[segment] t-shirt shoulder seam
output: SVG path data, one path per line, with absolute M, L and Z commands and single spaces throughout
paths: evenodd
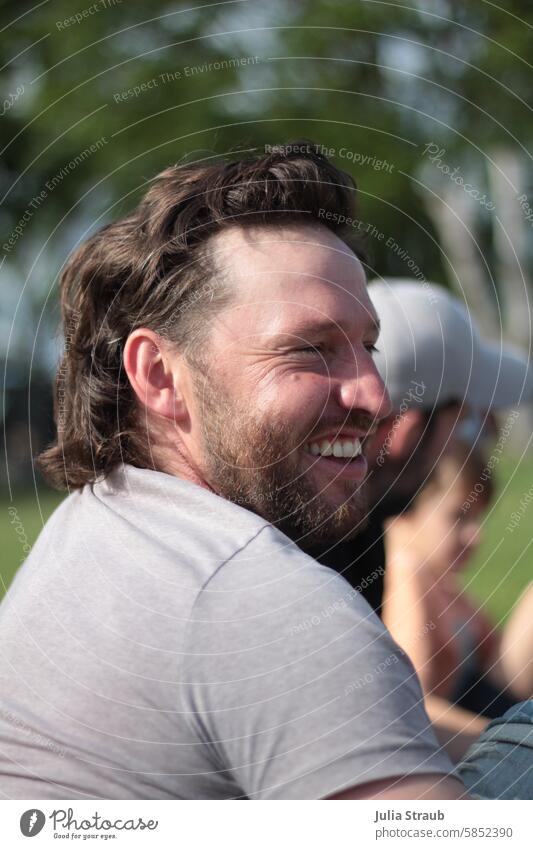
M 242 552 L 261 535 L 264 531 L 272 527 L 268 522 L 260 527 L 257 531 L 240 546 L 234 550 L 230 556 L 223 560 L 209 576 L 199 588 L 191 605 L 190 610 L 190 614 L 193 611 L 202 593 L 221 570 L 225 566 L 233 560 L 236 556 Z
M 234 558 L 243 551 L 263 533 L 267 529 L 271 527 L 270 523 L 265 523 L 248 539 L 240 546 L 233 551 L 231 555 L 223 560 L 209 576 L 199 588 L 189 608 L 189 616 L 185 626 L 184 634 L 183 647 L 185 650 L 189 640 L 189 634 L 192 621 L 193 623 L 192 614 L 202 594 L 209 584 L 220 571 L 225 566 Z

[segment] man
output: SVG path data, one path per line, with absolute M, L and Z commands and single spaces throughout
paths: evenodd
M 381 612 L 385 571 L 383 522 L 407 509 L 442 454 L 461 420 L 476 418 L 479 439 L 482 431 L 493 427 L 492 412 L 530 402 L 533 397 L 533 377 L 527 358 L 511 346 L 486 341 L 481 336 L 472 317 L 457 298 L 438 285 L 400 278 L 369 283 L 369 293 L 381 320 L 380 343 L 374 359 L 391 395 L 392 413 L 380 421 L 367 449 L 369 468 L 367 487 L 370 515 L 366 528 L 354 540 L 344 539 L 333 545 L 319 545 L 312 551 L 319 561 L 337 570 L 362 593 L 376 611 Z
M 68 345 L 56 379 L 58 441 L 41 456 L 41 468 L 55 485 L 75 489 L 47 524 L 1 608 L 0 792 L 14 798 L 459 798 L 464 791 L 430 730 L 414 669 L 365 602 L 338 574 L 320 565 L 300 549 L 352 534 L 364 515 L 365 440 L 391 405 L 372 359 L 379 319 L 368 297 L 361 261 L 342 239 L 338 222 L 354 215 L 354 184 L 308 145 L 294 145 L 266 156 L 221 165 L 175 168 L 164 171 L 133 214 L 104 228 L 73 254 L 62 275 L 61 300 Z

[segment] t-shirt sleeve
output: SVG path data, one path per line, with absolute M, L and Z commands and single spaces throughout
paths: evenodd
M 218 569 L 201 591 L 190 614 L 182 671 L 185 713 L 199 741 L 210 752 L 219 769 L 230 775 L 244 797 L 259 799 L 299 799 L 322 798 L 353 786 L 420 773 L 450 774 L 452 765 L 437 743 L 424 710 L 422 694 L 413 666 L 363 598 L 336 572 L 315 562 L 274 529 L 267 529 Z

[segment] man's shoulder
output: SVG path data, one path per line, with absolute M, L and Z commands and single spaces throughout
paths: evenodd
M 327 622 L 333 615 L 339 627 L 348 627 L 355 622 L 368 623 L 372 631 L 384 632 L 384 627 L 364 598 L 336 571 L 318 562 L 274 526 L 268 524 L 213 572 L 200 590 L 192 619 L 198 615 L 212 622 L 218 620 L 233 621 L 245 619 L 275 622 L 292 632 L 306 629 L 298 627 L 306 620 Z
M 156 471 L 124 465 L 118 468 L 104 480 L 86 489 L 69 507 L 77 514 L 76 528 L 93 526 L 98 531 L 90 547 L 96 558 L 109 548 L 115 553 L 113 569 L 116 573 L 122 550 L 127 553 L 127 574 L 132 578 L 137 560 L 151 563 L 151 570 L 174 581 L 177 577 L 193 594 L 197 593 L 197 607 L 208 607 L 211 615 L 223 618 L 244 605 L 249 612 L 295 608 L 314 615 L 325 607 L 352 612 L 364 620 L 372 611 L 359 593 L 336 571 L 319 563 L 268 521 L 249 510 L 191 482 Z M 62 520 L 71 525 L 72 512 Z
M 168 584 L 186 587 L 189 594 L 194 594 L 223 564 L 248 545 L 268 524 L 264 519 L 191 482 L 158 471 L 122 464 L 97 481 L 71 493 L 48 519 L 19 576 L 18 585 L 32 572 L 38 572 L 40 582 L 52 581 L 61 568 L 68 569 L 69 580 L 87 583 L 104 573 L 112 573 L 115 582 L 123 578 L 128 585 L 139 590 L 149 587 L 151 593 L 158 591 L 168 595 Z M 87 569 L 87 562 L 98 568 Z
M 103 480 L 94 485 L 88 494 L 93 510 L 104 508 L 112 527 L 114 519 L 115 525 L 142 532 L 147 545 L 164 549 L 172 559 L 176 556 L 188 564 L 196 560 L 205 564 L 205 572 L 215 571 L 224 562 L 250 542 L 269 523 L 257 515 L 203 487 L 182 478 L 151 469 L 143 469 L 124 464 L 117 467 Z

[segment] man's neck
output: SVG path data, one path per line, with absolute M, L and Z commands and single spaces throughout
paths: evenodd
M 185 453 L 178 442 L 175 440 L 171 442 L 153 449 L 153 454 L 154 464 L 159 470 L 200 486 L 214 493 L 214 491 L 202 474 L 201 470 L 186 457 Z

